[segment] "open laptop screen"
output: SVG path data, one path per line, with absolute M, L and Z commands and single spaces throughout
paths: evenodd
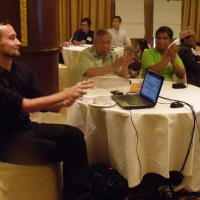
M 149 70 L 150 71 L 147 71 L 140 91 L 140 95 L 147 99 L 153 103 L 156 103 L 161 89 L 163 83 L 164 77 Z

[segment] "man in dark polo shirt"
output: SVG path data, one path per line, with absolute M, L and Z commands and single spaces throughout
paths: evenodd
M 73 44 L 79 46 L 79 45 L 88 44 L 93 44 L 93 41 L 94 31 L 92 31 L 90 30 L 91 24 L 91 20 L 88 18 L 84 18 L 81 20 L 80 29 L 75 32 L 71 41 L 72 41 Z
M 49 124 L 40 124 L 29 120 L 29 113 L 44 110 L 48 111 L 57 110 L 61 107 L 66 106 L 71 106 L 76 99 L 86 94 L 86 89 L 92 86 L 90 81 L 80 82 L 71 88 L 67 88 L 63 91 L 47 96 L 46 97 L 39 85 L 35 75 L 30 67 L 21 62 L 14 61 L 13 58 L 20 56 L 19 48 L 20 50 L 21 43 L 17 38 L 14 30 L 7 20 L 0 20 L 0 161 L 5 162 L 22 165 L 40 165 L 53 163 L 63 161 L 63 188 L 60 200 L 92 200 L 91 189 L 90 171 L 89 169 L 85 142 L 83 134 L 78 128 L 67 125 Z

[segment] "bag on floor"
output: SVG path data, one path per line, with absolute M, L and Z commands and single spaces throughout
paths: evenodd
M 111 167 L 105 165 L 99 164 L 95 165 L 93 165 L 91 166 L 92 178 L 92 184 L 93 196 L 94 200 L 125 200 L 128 198 L 126 197 L 128 194 L 128 183 L 126 179 L 119 174 L 119 172 Z

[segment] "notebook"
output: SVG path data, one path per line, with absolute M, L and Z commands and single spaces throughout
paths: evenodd
M 164 79 L 164 77 L 150 70 L 146 72 L 141 88 L 139 94 L 131 94 L 121 95 L 119 96 L 113 95 L 112 98 L 115 102 L 123 108 L 126 109 L 133 109 L 150 108 L 155 106 L 157 102 L 158 96 L 159 98 L 160 91 L 162 87 Z

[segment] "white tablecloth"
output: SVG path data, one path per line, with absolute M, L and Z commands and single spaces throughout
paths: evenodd
M 65 65 L 69 66 L 69 65 L 75 58 L 79 56 L 80 52 L 85 49 L 88 48 L 88 44 L 87 46 L 76 46 L 72 45 L 68 47 L 63 47 L 62 53 Z M 89 46 L 91 46 L 90 44 Z
M 93 45 L 89 45 L 77 46 L 72 45 L 68 47 L 63 47 L 62 52 L 63 57 L 65 65 L 69 66 L 69 65 L 74 59 L 78 57 L 81 51 Z M 115 48 L 114 51 L 116 51 L 119 56 L 122 56 L 123 54 L 123 50 L 125 50 L 121 47 L 117 47 L 119 48 Z
M 143 176 L 149 172 L 155 172 L 167 178 L 169 177 L 169 171 L 173 170 L 180 171 L 185 159 L 191 138 L 191 134 L 193 125 L 193 116 L 189 107 L 185 105 L 183 108 L 174 109 L 170 108 L 170 101 L 159 98 L 157 105 L 153 108 L 127 111 L 122 109 L 118 106 L 107 108 L 98 108 L 81 101 L 77 101 L 73 106 L 68 109 L 68 124 L 79 127 L 84 133 L 87 144 L 88 154 L 90 164 L 101 163 L 106 164 L 110 164 L 118 170 L 128 181 L 129 187 L 133 187 L 139 184 Z M 184 179 L 182 183 L 177 189 L 184 187 L 189 190 L 196 191 L 200 189 L 200 151 L 199 132 L 196 126 L 195 130 L 194 141 L 185 166 L 183 171 Z M 173 89 L 171 82 L 165 82 L 161 91 L 161 96 L 184 101 L 194 106 L 198 124 L 200 124 L 200 88 L 190 85 L 185 89 Z

